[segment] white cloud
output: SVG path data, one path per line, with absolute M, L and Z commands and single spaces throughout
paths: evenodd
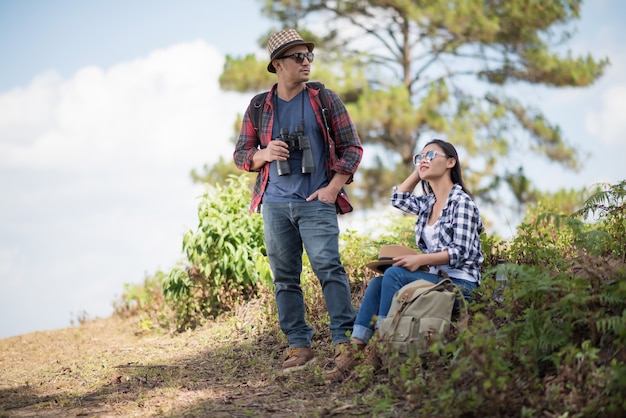
M 623 116 L 626 112 L 626 84 L 613 86 L 605 91 L 602 96 L 602 104 L 599 110 L 589 112 L 586 116 L 586 128 L 591 134 L 607 144 L 622 144 L 625 142 L 626 130 L 626 120 Z
M 223 116 L 225 109 L 234 104 L 233 100 L 220 91 L 217 81 L 223 61 L 218 52 L 201 41 L 197 41 L 154 52 L 148 57 L 117 65 L 106 71 L 96 67 L 83 68 L 69 80 L 62 80 L 52 72 L 39 77 L 26 89 L 9 92 L 0 102 L 0 111 L 4 114 L 0 127 L 4 139 L 0 162 L 4 166 L 48 168 L 69 167 L 74 170 L 107 170 L 112 163 L 130 166 L 138 163 L 153 166 L 190 166 L 188 159 L 203 162 L 216 156 L 197 152 L 211 149 L 207 144 L 216 138 L 228 138 L 231 132 Z M 38 128 L 26 138 L 16 135 L 22 127 L 34 124 Z
M 84 67 L 67 80 L 52 71 L 37 76 L 28 86 L 0 94 L 0 188 L 3 192 L 0 208 L 0 316 L 16 318 L 12 324 L 1 323 L 0 338 L 18 332 L 68 326 L 71 313 L 86 311 L 93 316 L 108 316 L 115 296 L 122 293 L 124 283 L 136 283 L 159 268 L 167 270 L 181 257 L 182 236 L 188 228 L 195 228 L 197 199 L 203 187 L 191 183 L 190 170 L 217 161 L 220 155 L 231 158 L 233 146 L 230 142 L 235 117 L 245 109 L 250 96 L 221 92 L 217 81 L 225 60 L 216 49 L 202 41 L 195 41 L 152 52 L 148 56 L 108 68 Z

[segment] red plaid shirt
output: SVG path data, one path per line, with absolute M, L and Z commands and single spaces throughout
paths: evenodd
M 356 172 L 362 158 L 363 150 L 357 132 L 341 99 L 331 90 L 326 89 L 329 100 L 329 119 L 335 138 L 330 138 L 324 124 L 321 114 L 321 103 L 318 96 L 320 91 L 307 86 L 308 94 L 316 119 L 324 135 L 324 140 L 329 151 L 326 157 L 326 171 L 329 181 L 335 172 L 350 175 L 347 184 L 353 181 L 352 175 Z M 271 138 L 274 119 L 274 113 L 272 97 L 277 87 L 276 83 L 267 95 L 264 103 L 259 139 L 250 118 L 250 105 L 246 110 L 233 156 L 235 164 L 241 170 L 250 172 L 254 154 L 267 146 Z M 269 177 L 269 164 L 265 164 L 260 168 L 253 191 L 250 212 L 258 211 Z

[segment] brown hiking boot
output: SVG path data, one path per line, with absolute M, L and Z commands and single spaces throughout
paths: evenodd
M 364 355 L 365 357 L 362 363 L 363 365 L 367 365 L 373 367 L 374 371 L 379 370 L 382 366 L 382 361 L 380 357 L 377 352 L 376 343 L 374 342 L 368 345 L 365 349 Z
M 335 345 L 335 349 L 334 362 L 336 367 L 340 370 L 345 371 L 351 370 L 362 360 L 363 356 L 358 354 L 362 353 L 365 347 L 365 344 L 354 344 L 346 342 Z
M 286 373 L 302 369 L 308 364 L 315 362 L 314 354 L 313 350 L 309 347 L 293 347 L 288 349 L 287 353 L 286 358 L 283 363 L 283 372 Z
M 324 380 L 338 380 L 351 371 L 363 360 L 363 355 L 361 354 L 365 348 L 365 344 L 352 344 L 347 342 L 338 344 L 335 347 L 335 352 L 334 359 L 335 367 L 331 370 L 324 373 Z

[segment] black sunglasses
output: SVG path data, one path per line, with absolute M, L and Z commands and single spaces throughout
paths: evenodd
M 275 59 L 280 59 L 293 58 L 297 64 L 302 64 L 304 58 L 307 58 L 310 63 L 312 63 L 314 59 L 314 53 L 310 52 L 305 53 L 297 52 L 299 53 L 295 53 L 288 55 L 278 57 Z

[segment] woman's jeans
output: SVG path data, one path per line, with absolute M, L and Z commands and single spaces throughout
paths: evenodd
M 289 343 L 289 347 L 310 347 L 313 330 L 306 322 L 304 298 L 300 283 L 302 265 L 303 245 L 313 270 L 320 282 L 330 320 L 330 330 L 334 344 L 349 341 L 348 333 L 354 324 L 355 312 L 352 306 L 349 282 L 340 258 L 338 243 L 339 230 L 335 205 L 316 200 L 309 202 L 273 202 L 263 203 L 262 209 L 266 250 L 273 276 L 279 324 Z
M 358 312 L 352 334 L 352 338 L 357 338 L 367 343 L 371 338 L 376 327 L 388 314 L 394 294 L 405 285 L 419 279 L 426 280 L 432 283 L 438 283 L 443 279 L 438 276 L 427 272 L 419 271 L 412 272 L 402 267 L 392 266 L 385 271 L 383 276 L 379 276 L 372 279 L 366 289 L 361 306 Z M 459 287 L 466 298 L 470 296 L 471 291 L 477 287 L 477 283 L 459 279 L 449 278 L 455 286 Z

